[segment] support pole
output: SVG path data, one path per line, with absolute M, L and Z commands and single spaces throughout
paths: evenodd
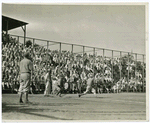
M 129 91 L 129 52 L 128 55 L 128 77 L 127 75 L 128 81 L 127 92 Z
M 95 64 L 95 48 L 93 48 L 93 55 L 94 59 L 93 64 L 94 75 L 95 77 L 95 72 L 94 68 Z
M 24 25 L 24 44 L 25 46 L 26 36 L 26 25 Z
M 122 52 L 120 52 L 120 58 L 119 62 L 120 66 L 119 64 L 120 77 L 120 81 L 123 86 L 122 79 L 122 64 L 121 60 L 122 56 Z
M 47 41 L 47 48 L 46 57 L 47 55 L 46 64 L 46 71 L 49 73 L 51 72 L 47 71 L 51 68 L 48 68 L 48 62 L 50 59 L 48 58 L 50 58 L 48 54 L 49 45 L 49 41 Z M 49 80 L 50 88 L 49 86 L 50 90 L 50 95 L 52 91 L 52 84 L 51 75 L 49 74 Z M 49 65 L 50 65 L 50 64 L 49 63 Z M 50 71 L 51 71 L 51 70 L 50 69 Z
M 73 43 L 72 45 L 72 56 L 73 54 Z
M 73 45 L 72 43 L 72 48 L 71 55 L 72 53 L 71 65 L 69 65 L 69 71 L 72 70 L 73 63 L 74 59 L 73 50 Z
M 32 51 L 33 53 L 32 54 L 33 56 L 32 59 L 33 57 L 35 62 L 34 50 L 34 47 L 35 39 L 33 39 L 32 47 Z
M 8 35 L 8 31 L 9 21 L 7 19 L 6 31 L 7 43 L 9 38 Z
M 7 19 L 6 31 L 6 35 L 8 35 L 8 31 L 9 21 Z
M 46 69 L 48 72 L 48 54 L 49 42 L 47 40 L 47 48 L 46 57 L 47 55 L 46 64 Z
M 114 80 L 113 75 L 113 62 L 114 64 L 113 57 L 113 49 L 112 51 L 112 69 L 111 67 L 112 71 L 112 77 L 111 75 L 112 79 L 113 80 Z
M 144 62 L 144 54 L 143 56 L 143 76 L 142 74 L 143 82 L 143 93 L 144 91 L 144 77 L 145 79 L 144 71 L 145 67 Z
M 60 42 L 60 46 L 59 55 L 59 74 L 60 72 L 60 66 L 61 54 L 61 44 Z
M 34 42 L 35 39 L 33 39 L 32 48 L 32 57 L 34 60 L 35 62 L 34 50 L 34 44 L 35 40 Z M 34 78 L 32 76 L 32 82 L 34 82 Z M 33 71 L 31 75 L 33 76 Z M 33 63 L 33 67 L 34 69 L 34 65 Z
M 84 69 L 84 51 L 85 47 L 83 45 L 83 63 L 82 72 Z
M 135 78 L 137 83 L 136 73 L 137 69 L 137 67 L 136 69 L 137 65 L 137 54 L 135 54 Z
M 32 47 L 34 48 L 35 40 L 34 38 L 33 41 Z
M 104 52 L 105 50 L 103 48 L 103 84 L 104 82 Z
M 122 61 L 121 63 L 122 52 L 120 52 L 120 81 L 122 77 Z
M 73 62 L 74 57 L 73 52 L 73 43 L 72 46 L 72 52 L 71 50 L 72 58 L 72 64 Z
M 19 46 L 19 35 L 17 38 L 17 43 Z
M 17 49 L 19 49 L 19 36 L 17 36 L 17 43 L 18 45 L 17 44 Z M 18 58 L 17 60 L 17 64 L 19 62 Z

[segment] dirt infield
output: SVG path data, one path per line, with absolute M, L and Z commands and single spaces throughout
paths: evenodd
M 18 102 L 18 95 L 16 94 L 2 94 L 2 121 L 11 120 L 50 120 L 48 121 L 55 120 L 146 120 L 146 94 L 144 93 L 120 93 L 118 94 L 98 94 L 97 97 L 91 94 L 86 95 L 80 98 L 75 94 L 69 94 L 65 95 L 62 97 L 54 97 L 56 96 L 45 97 L 41 94 L 29 95 L 29 98 L 32 103 L 33 104 L 21 104 L 21 106 Z

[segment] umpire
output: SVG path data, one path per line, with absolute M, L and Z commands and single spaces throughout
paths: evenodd
M 22 96 L 24 93 L 26 97 L 25 99 L 25 103 L 29 103 L 28 96 L 29 90 L 30 88 L 31 74 L 33 70 L 33 64 L 31 60 L 31 54 L 28 52 L 27 51 L 24 55 L 24 59 L 20 62 L 20 80 L 19 95 L 19 99 L 20 97 L 19 102 L 22 103 L 23 103 Z

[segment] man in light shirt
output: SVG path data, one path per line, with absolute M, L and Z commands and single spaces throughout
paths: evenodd
M 22 96 L 25 92 L 26 97 L 25 102 L 25 103 L 29 103 L 28 96 L 29 91 L 30 87 L 31 76 L 33 69 L 33 64 L 31 60 L 30 53 L 26 52 L 28 53 L 25 53 L 24 58 L 20 63 L 20 82 L 19 95 L 20 99 L 19 97 L 19 102 L 22 103 L 23 103 Z

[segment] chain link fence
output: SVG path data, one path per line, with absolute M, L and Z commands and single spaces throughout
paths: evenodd
M 18 43 L 6 45 L 2 47 L 2 63 L 3 61 L 2 72 L 3 72 L 2 81 L 3 89 L 10 88 L 12 89 L 12 93 L 16 87 L 18 90 L 19 78 L 19 63 L 23 57 L 23 55 L 26 50 L 30 51 L 32 55 L 34 68 L 34 72 L 32 76 L 32 83 L 38 92 L 44 90 L 45 86 L 44 79 L 44 75 L 49 68 L 53 66 L 53 71 L 56 75 L 60 72 L 66 73 L 66 75 L 68 71 L 70 73 L 66 76 L 69 78 L 71 73 L 77 71 L 79 75 L 84 71 L 92 71 L 95 75 L 99 73 L 102 78 L 104 84 L 107 88 L 111 89 L 113 88 L 113 92 L 118 92 L 120 91 L 125 92 L 146 92 L 146 66 L 145 59 L 146 59 L 144 54 L 139 54 L 130 52 L 126 52 L 99 48 L 87 46 L 58 42 L 38 39 L 26 37 L 26 41 L 30 40 L 33 44 L 29 47 L 24 46 L 24 37 L 14 35 L 10 35 L 12 40 L 14 40 Z M 5 53 L 7 47 L 9 50 Z M 51 90 L 53 88 L 51 85 Z M 117 88 L 116 91 L 114 88 Z M 10 62 L 10 64 L 7 63 Z M 12 57 L 14 58 L 9 58 Z M 67 89 L 67 84 L 66 87 Z

